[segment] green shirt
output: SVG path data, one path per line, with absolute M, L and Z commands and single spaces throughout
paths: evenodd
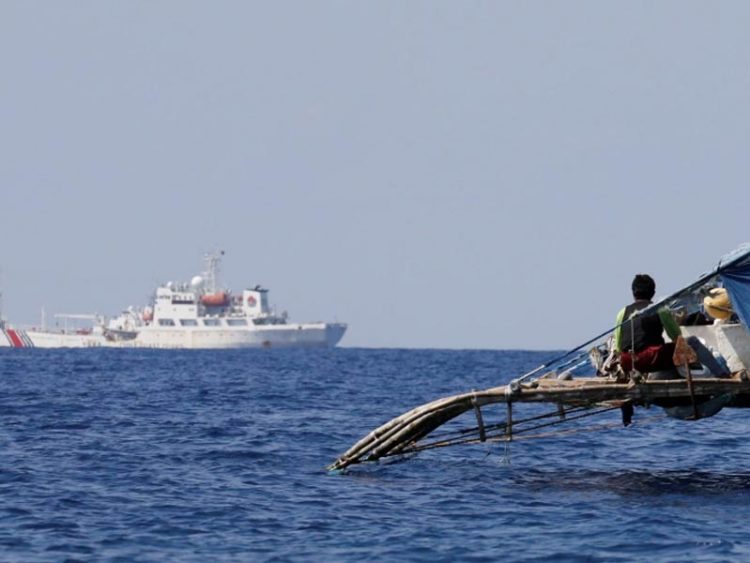
M 677 337 L 681 335 L 681 330 L 668 307 L 660 307 L 657 312 L 662 325 L 670 340 L 675 341 Z M 616 320 L 616 326 L 614 334 L 615 349 L 618 353 L 622 351 L 622 331 L 624 323 L 628 320 L 624 318 L 627 307 L 625 307 L 619 311 Z M 629 317 L 631 318 L 640 313 L 640 311 L 636 311 Z

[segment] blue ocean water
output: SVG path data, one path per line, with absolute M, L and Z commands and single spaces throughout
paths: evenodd
M 361 349 L 224 351 L 28 350 L 0 350 L 0 559 L 4 561 L 120 560 L 125 561 L 349 561 L 353 560 L 476 561 L 520 560 L 543 561 L 693 561 L 743 560 L 750 557 L 747 523 L 750 519 L 750 412 L 728 409 L 711 419 L 688 423 L 662 418 L 658 409 L 636 410 L 635 425 L 623 429 L 616 411 L 588 421 L 587 425 L 610 424 L 610 428 L 513 443 L 507 453 L 501 444 L 465 446 L 425 452 L 404 461 L 361 465 L 342 473 L 328 473 L 324 467 L 372 428 L 411 408 L 441 396 L 498 385 L 547 359 L 552 353 L 510 351 L 367 350 Z

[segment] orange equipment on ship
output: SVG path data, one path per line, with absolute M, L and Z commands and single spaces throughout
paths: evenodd
M 227 306 L 230 300 L 229 293 L 222 291 L 211 294 L 206 294 L 201 297 L 201 303 L 205 306 L 210 307 Z

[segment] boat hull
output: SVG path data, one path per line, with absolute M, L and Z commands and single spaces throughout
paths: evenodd
M 140 330 L 135 338 L 128 340 L 114 340 L 106 338 L 103 334 L 80 334 L 6 328 L 0 332 L 0 347 L 77 348 L 105 347 L 114 348 L 206 349 L 269 348 L 326 348 L 336 346 L 345 333 L 347 326 L 341 323 L 292 323 L 257 327 L 238 328 L 218 327 L 159 327 L 147 326 Z

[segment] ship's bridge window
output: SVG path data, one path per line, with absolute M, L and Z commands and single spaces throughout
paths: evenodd
M 231 319 L 227 319 L 227 324 L 230 326 L 247 326 L 247 321 L 244 319 L 235 319 L 229 318 Z
M 220 319 L 216 318 L 207 318 L 203 319 L 204 326 L 220 326 Z
M 197 326 L 197 324 L 198 324 L 196 319 L 180 319 L 180 322 L 179 320 L 181 326 Z
M 160 326 L 175 326 L 174 320 L 172 319 L 159 319 L 158 323 L 159 323 Z

